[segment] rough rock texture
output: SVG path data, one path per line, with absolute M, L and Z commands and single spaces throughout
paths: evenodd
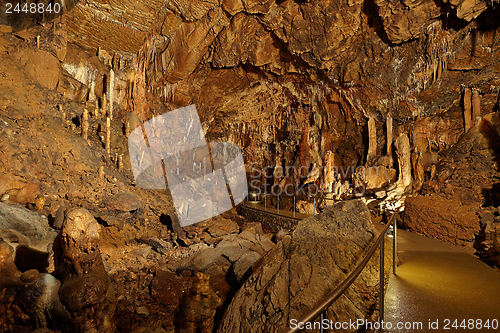
M 494 221 L 494 215 L 490 214 L 488 221 L 487 214 L 483 214 L 481 206 L 489 207 L 498 205 L 498 188 L 495 180 L 498 176 L 498 158 L 500 150 L 498 144 L 498 135 L 499 123 L 497 114 L 482 120 L 478 126 L 473 127 L 463 136 L 457 144 L 443 151 L 436 166 L 436 178 L 424 185 L 420 196 L 407 198 L 405 211 L 403 217 L 403 225 L 409 229 L 431 237 L 440 239 L 448 243 L 463 246 L 483 258 L 490 258 L 495 255 L 491 253 L 494 230 L 485 230 L 489 220 L 489 229 L 493 228 L 490 223 Z M 488 244 L 482 244 L 485 240 Z
M 309 309 L 315 305 L 338 285 L 362 258 L 374 240 L 374 230 L 371 223 L 370 214 L 365 204 L 360 201 L 345 201 L 327 209 L 321 214 L 301 221 L 291 236 L 286 236 L 265 256 L 249 278 L 234 297 L 219 327 L 217 332 L 281 332 L 288 327 L 288 321 L 293 318 L 299 318 Z M 377 260 L 375 257 L 369 264 L 368 268 L 346 294 L 346 298 L 340 299 L 330 309 L 329 320 L 342 321 L 352 318 L 366 318 L 374 307 L 377 281 L 375 273 Z
M 465 246 L 472 247 L 476 236 L 479 232 L 480 228 L 479 218 L 476 214 L 478 206 L 474 205 L 463 205 L 456 201 L 443 198 L 436 195 L 408 197 L 405 202 L 405 211 L 403 219 L 403 224 L 408 230 L 418 232 L 430 237 L 436 238 L 451 244 Z

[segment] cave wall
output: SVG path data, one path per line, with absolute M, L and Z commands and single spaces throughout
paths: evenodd
M 108 67 L 127 72 L 125 81 L 133 82 L 121 99 L 122 113 L 131 109 L 143 120 L 177 107 L 193 103 L 197 105 L 208 139 L 235 142 L 243 149 L 246 161 L 279 166 L 313 162 L 317 152 L 322 159 L 328 150 L 338 154 L 337 162 L 346 165 L 363 163 L 366 143 L 366 119 L 373 114 L 381 134 L 388 113 L 395 119 L 395 137 L 401 132 L 415 131 L 412 143 L 430 136 L 438 149 L 455 144 L 462 132 L 463 122 L 460 108 L 461 84 L 479 86 L 483 113 L 492 112 L 496 96 L 499 41 L 496 2 L 472 1 L 349 1 L 327 0 L 305 1 L 177 1 L 152 1 L 148 5 L 125 2 L 92 1 L 82 2 L 66 16 L 69 40 L 91 53 L 97 53 Z M 377 141 L 380 154 L 386 145 L 384 135 Z M 107 78 L 106 69 L 97 81 Z

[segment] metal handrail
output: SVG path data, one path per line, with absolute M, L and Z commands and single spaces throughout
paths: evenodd
M 273 212 L 268 210 L 264 210 L 264 211 L 254 206 L 253 208 L 251 205 L 252 204 L 248 204 L 242 203 L 243 206 L 247 208 L 255 211 L 264 212 L 267 214 L 285 218 L 290 219 L 291 219 L 299 221 L 303 219 L 298 217 L 293 216 L 289 216 Z
M 383 292 L 384 288 L 384 273 L 383 260 L 384 256 L 383 249 L 383 243 L 384 237 L 391 225 L 394 225 L 394 230 L 397 230 L 396 221 L 396 217 L 397 211 L 392 216 L 380 235 L 372 246 L 363 260 L 345 280 L 334 290 L 317 305 L 300 319 L 298 322 L 310 322 L 315 320 L 326 312 L 329 306 L 330 306 L 339 298 L 356 279 L 365 267 L 373 255 L 379 245 L 381 245 L 380 258 L 381 271 L 380 274 L 381 281 L 380 282 L 380 318 L 383 319 L 383 301 L 384 296 Z M 297 327 L 293 329 L 289 327 L 284 333 L 290 333 L 299 332 L 303 329 Z M 394 274 L 396 274 L 396 259 L 393 264 Z M 396 237 L 394 237 L 394 244 L 396 244 Z M 393 258 L 396 258 L 395 253 Z M 396 249 L 394 246 L 394 252 Z

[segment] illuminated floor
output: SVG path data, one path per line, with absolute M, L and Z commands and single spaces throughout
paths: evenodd
M 385 329 L 384 332 L 449 332 L 465 331 L 496 332 L 500 331 L 500 273 L 491 268 L 471 255 L 456 248 L 435 240 L 407 232 L 398 230 L 398 245 L 399 265 L 396 276 L 391 276 L 386 295 L 385 304 L 385 322 L 392 324 L 392 329 Z M 397 322 L 406 323 L 408 328 L 396 329 Z M 416 327 L 416 322 L 422 322 L 421 328 Z

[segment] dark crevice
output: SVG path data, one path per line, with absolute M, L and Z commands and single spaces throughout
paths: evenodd
M 363 2 L 363 6 L 362 10 L 364 14 L 368 16 L 368 25 L 375 30 L 375 32 L 382 41 L 390 46 L 396 45 L 389 39 L 385 30 L 382 18 L 378 15 L 378 8 L 374 0 L 366 0 Z
M 500 135 L 497 129 L 498 127 L 493 124 L 489 121 L 484 118 L 480 125 L 480 131 L 482 135 L 486 138 L 489 148 L 492 154 L 492 159 L 497 168 L 497 171 L 499 171 L 500 161 Z M 489 189 L 483 189 L 484 205 L 496 207 L 500 205 L 500 183 L 496 183 Z

